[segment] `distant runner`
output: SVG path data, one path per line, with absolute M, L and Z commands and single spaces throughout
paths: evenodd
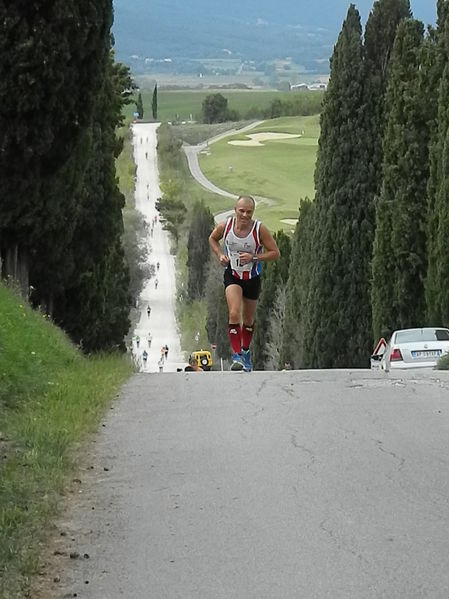
M 255 200 L 250 196 L 239 196 L 235 206 L 235 216 L 228 217 L 226 221 L 219 223 L 212 232 L 209 238 L 210 247 L 217 257 L 221 265 L 225 267 L 224 276 L 225 293 L 228 309 L 228 335 L 233 352 L 231 370 L 242 370 L 251 371 L 252 368 L 249 349 L 254 329 L 254 318 L 261 285 L 260 275 L 261 271 L 261 262 L 276 260 L 280 257 L 279 250 L 275 241 L 266 227 L 260 221 L 252 219 L 255 208 Z M 219 243 L 222 238 L 224 242 L 224 253 Z

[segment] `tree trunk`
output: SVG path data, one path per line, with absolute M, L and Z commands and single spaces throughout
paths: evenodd
M 1 265 L 1 277 L 7 281 L 16 285 L 24 297 L 28 298 L 29 286 L 29 273 L 28 254 L 26 250 L 20 248 L 18 244 L 17 244 L 10 248 L 6 248 Z

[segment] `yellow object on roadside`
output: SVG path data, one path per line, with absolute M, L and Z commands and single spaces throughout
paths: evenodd
M 211 353 L 207 350 L 199 350 L 192 352 L 191 357 L 195 359 L 198 365 L 205 371 L 210 371 L 213 363 Z

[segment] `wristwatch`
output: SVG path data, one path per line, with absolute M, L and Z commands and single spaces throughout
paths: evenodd
M 256 262 L 258 261 L 258 257 L 257 254 L 254 254 L 252 258 L 252 262 Z

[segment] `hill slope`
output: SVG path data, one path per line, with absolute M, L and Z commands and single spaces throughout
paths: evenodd
M 0 555 L 0 598 L 25 597 L 26 581 L 38 566 L 37 548 L 50 518 L 54 515 L 59 493 L 62 489 L 72 466 L 72 449 L 88 431 L 94 430 L 105 407 L 131 371 L 129 362 L 118 356 L 86 358 L 71 344 L 64 334 L 41 314 L 32 310 L 14 293 L 0 284 Z

